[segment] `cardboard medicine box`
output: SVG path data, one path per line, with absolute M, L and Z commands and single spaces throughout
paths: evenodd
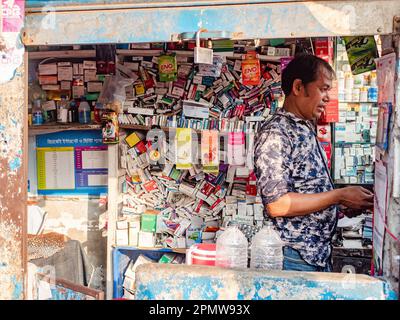
M 157 214 L 151 213 L 143 213 L 141 217 L 141 231 L 146 232 L 156 232 L 157 220 Z

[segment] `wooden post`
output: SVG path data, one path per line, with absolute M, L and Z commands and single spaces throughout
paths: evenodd
M 24 299 L 24 278 L 26 267 L 26 234 L 27 164 L 26 158 L 27 142 L 27 115 L 26 96 L 27 88 L 25 67 L 25 63 L 17 69 L 12 81 L 0 84 L 0 300 L 7 299 Z

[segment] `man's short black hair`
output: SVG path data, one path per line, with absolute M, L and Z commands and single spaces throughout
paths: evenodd
M 308 54 L 302 54 L 295 57 L 285 68 L 282 73 L 282 89 L 285 95 L 289 96 L 292 90 L 293 83 L 296 79 L 300 79 L 304 85 L 305 85 L 316 80 L 321 66 L 326 69 L 334 76 L 335 72 L 328 62 L 316 56 Z

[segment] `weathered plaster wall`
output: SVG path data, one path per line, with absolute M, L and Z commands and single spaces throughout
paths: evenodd
M 234 1 L 218 1 L 218 5 L 210 5 L 212 1 L 176 1 L 172 6 L 170 1 L 127 1 L 123 3 L 119 1 L 106 1 L 100 6 L 98 1 L 82 1 L 99 10 L 90 10 L 76 14 L 80 8 L 76 0 L 69 5 L 60 2 L 58 7 L 54 0 L 42 9 L 35 6 L 35 11 L 31 6 L 27 14 L 23 40 L 26 45 L 59 44 L 121 43 L 171 41 L 171 36 L 186 32 L 193 32 L 201 28 L 231 32 L 234 39 L 259 38 L 304 37 L 343 35 L 359 35 L 391 33 L 393 15 L 400 13 L 400 2 L 396 0 L 344 1 L 304 1 L 288 2 L 276 1 L 272 3 L 256 1 L 248 1 L 252 4 L 246 4 L 242 1 L 236 5 L 226 4 Z
M 157 264 L 150 263 L 139 266 L 136 271 L 136 300 L 185 300 L 189 299 L 210 300 L 332 300 L 336 299 L 373 300 L 396 299 L 395 293 L 388 288 L 387 283 L 365 275 L 340 273 L 270 271 L 249 269 L 227 269 L 216 267 L 212 267 L 191 265 Z
M 24 178 L 25 162 L 25 156 L 23 152 L 24 137 L 23 133 L 24 115 L 24 95 L 25 91 L 24 84 L 24 66 L 21 66 L 16 73 L 13 80 L 0 85 L 0 300 L 5 299 L 23 299 L 23 281 L 24 277 L 23 272 L 25 265 L 24 260 L 25 244 L 23 236 L 24 232 L 26 211 L 26 182 Z
M 107 238 L 102 236 L 102 232 L 99 228 L 99 216 L 106 211 L 104 207 L 99 205 L 99 198 L 95 197 L 88 197 L 81 196 L 77 197 L 40 197 L 38 205 L 45 210 L 48 214 L 46 219 L 44 232 L 49 232 L 51 231 L 63 234 L 74 240 L 80 241 L 91 263 L 95 269 L 95 274 L 91 287 L 104 290 L 106 266 L 106 248 Z
M 394 109 L 394 113 L 392 116 L 392 126 L 390 134 L 390 139 L 388 157 L 388 188 L 389 198 L 387 212 L 387 226 L 391 233 L 398 239 L 400 238 L 400 198 L 393 198 L 393 177 L 396 173 L 394 171 L 394 143 L 395 139 L 400 139 L 400 128 L 399 124 L 396 120 L 400 111 L 400 96 L 396 95 L 396 105 Z M 400 243 L 392 238 L 387 232 L 385 238 L 383 264 L 384 275 L 388 280 L 399 295 L 399 279 L 400 257 Z M 395 45 L 398 49 L 395 51 L 399 52 L 400 42 L 400 37 L 395 41 Z M 400 79 L 396 81 L 400 83 Z

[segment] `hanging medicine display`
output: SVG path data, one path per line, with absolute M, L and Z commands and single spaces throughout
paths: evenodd
M 119 129 L 117 113 L 113 111 L 109 111 L 111 112 L 104 112 L 102 115 L 102 135 L 103 143 L 106 144 L 115 144 L 119 142 Z
M 176 81 L 177 79 L 177 67 L 176 56 L 174 55 L 163 55 L 158 58 L 159 73 L 159 78 L 160 82 L 165 82 Z
M 242 65 L 242 83 L 245 85 L 258 85 L 260 81 L 260 77 L 261 73 L 260 68 L 260 61 L 257 57 L 257 56 L 256 52 L 250 52 L 247 54 L 245 54 L 245 58 L 242 62 L 241 67 Z

